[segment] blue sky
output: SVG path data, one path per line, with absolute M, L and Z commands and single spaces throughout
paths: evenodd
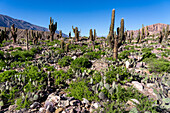
M 144 24 L 145 26 L 157 23 L 161 23 L 170 24 L 170 13 L 169 15 L 170 7 L 170 0 L 0 0 L 0 14 L 7 15 L 17 19 L 21 19 L 29 22 L 36 25 L 42 26 L 48 28 L 49 22 L 50 17 L 51 17 L 58 22 L 58 26 L 57 30 L 61 30 L 67 34 L 71 31 L 72 33 L 72 24 L 75 28 L 76 25 L 81 31 L 81 36 L 89 36 L 89 29 L 96 29 L 98 36 L 107 36 L 109 31 L 109 27 L 111 22 L 111 15 L 112 9 L 116 10 L 115 28 L 119 26 L 121 18 L 124 18 L 125 24 L 126 29 L 131 30 L 135 30 L 140 28 Z

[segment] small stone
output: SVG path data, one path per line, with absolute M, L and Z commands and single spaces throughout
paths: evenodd
M 84 97 L 82 103 L 85 104 L 89 104 L 89 101 L 85 98 Z
M 74 56 L 71 58 L 75 60 L 77 57 L 78 56 Z
M 58 105 L 60 107 L 65 107 L 69 106 L 69 100 L 63 101 L 65 100 L 61 101 L 60 101 Z
M 70 105 L 73 106 L 79 105 L 77 104 L 80 103 L 79 100 L 72 100 L 71 102 L 70 100 Z
M 126 64 L 126 68 L 129 68 L 130 66 L 130 65 L 129 61 L 126 61 L 125 64 Z
M 8 108 L 9 111 L 11 112 L 15 110 L 17 106 L 15 105 L 10 105 Z
M 39 105 L 41 104 L 38 102 L 34 102 L 30 107 L 31 109 L 35 108 Z
M 53 106 L 52 105 L 48 105 L 46 109 L 46 111 L 53 112 L 54 110 Z
M 44 107 L 47 108 L 47 106 L 51 105 L 52 107 L 53 105 L 53 103 L 48 101 L 45 101 L 45 103 Z
M 103 85 L 105 86 L 104 87 L 108 90 L 110 89 L 110 85 L 107 83 Z
M 106 98 L 105 94 L 102 92 L 99 93 L 99 98 L 103 100 Z
M 142 84 L 137 81 L 132 81 L 132 85 L 134 85 L 134 87 L 138 90 L 142 92 L 143 91 L 143 87 Z
M 55 110 L 55 113 L 59 113 L 64 110 L 63 109 L 63 108 L 59 108 Z
M 152 83 L 147 83 L 147 85 L 146 83 L 147 87 L 151 88 L 152 87 L 156 87 L 156 85 Z
M 41 107 L 39 110 L 40 113 L 43 113 L 47 110 L 43 107 Z
M 94 103 L 93 105 L 95 109 L 98 109 L 101 105 L 98 103 Z
M 125 104 L 129 104 L 131 106 L 135 106 L 136 104 L 140 104 L 140 102 L 136 99 L 132 99 L 128 100 L 129 101 Z

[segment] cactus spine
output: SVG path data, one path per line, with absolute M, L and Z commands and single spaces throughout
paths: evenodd
M 57 28 L 57 23 L 56 21 L 54 25 L 54 20 L 52 20 L 51 16 L 50 18 L 50 22 L 49 26 L 50 34 L 51 41 L 55 40 L 54 39 L 54 35 Z
M 13 39 L 13 43 L 16 43 L 17 33 L 16 35 L 17 29 L 16 27 L 15 29 L 14 23 L 11 27 L 11 32 Z
M 74 31 L 76 41 L 79 41 L 79 37 L 80 31 L 78 31 L 78 27 L 73 28 L 73 27 L 72 25 L 73 33 Z

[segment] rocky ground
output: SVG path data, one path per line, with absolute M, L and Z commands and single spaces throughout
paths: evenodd
M 28 113 L 32 112 L 47 113 L 99 113 L 97 112 L 104 113 L 108 112 L 110 113 L 117 112 L 146 113 L 159 112 L 163 113 L 170 112 L 170 70 L 170 49 L 169 40 L 163 41 L 160 45 L 156 35 L 154 39 L 151 37 L 146 37 L 141 44 L 137 43 L 135 39 L 130 43 L 127 42 L 118 49 L 119 53 L 118 60 L 112 59 L 113 51 L 109 47 L 105 38 L 97 38 L 95 41 L 95 51 L 92 50 L 90 41 L 86 39 L 76 42 L 72 39 L 64 38 L 59 39 L 52 42 L 48 41 L 39 41 L 39 44 L 35 45 L 30 43 L 29 47 L 29 51 L 24 50 L 26 49 L 24 42 L 20 44 L 14 44 L 10 41 L 4 41 L 0 49 L 0 87 L 1 91 L 0 98 L 0 112 L 11 113 L 11 112 L 18 113 Z M 64 51 L 61 44 L 61 40 L 64 40 L 65 45 L 64 46 Z M 66 43 L 69 44 L 68 52 L 65 51 Z

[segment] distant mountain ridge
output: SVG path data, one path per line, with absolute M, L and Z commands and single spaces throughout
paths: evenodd
M 15 28 L 16 27 L 20 29 L 37 30 L 35 31 L 49 31 L 47 28 L 35 25 L 32 24 L 23 20 L 15 19 L 6 15 L 4 15 L 0 14 L 0 27 L 9 27 L 10 28 L 12 24 L 15 24 Z M 63 37 L 67 37 L 69 35 L 67 35 L 63 33 Z M 59 31 L 56 30 L 56 33 L 59 34 Z

